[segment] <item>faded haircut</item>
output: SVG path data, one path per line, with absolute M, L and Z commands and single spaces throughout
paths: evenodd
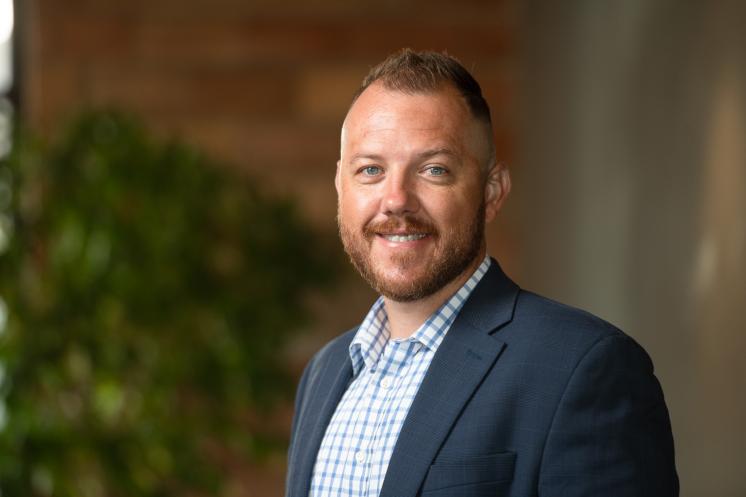
M 375 82 L 380 81 L 385 88 L 411 94 L 432 92 L 442 88 L 444 84 L 451 84 L 460 94 L 464 99 L 474 117 L 486 123 L 491 125 L 490 109 L 482 94 L 480 85 L 456 58 L 447 54 L 430 51 L 415 52 L 408 47 L 392 54 L 379 64 L 372 68 L 353 97 L 353 104 L 364 90 Z
M 474 118 L 486 124 L 490 133 L 489 142 L 490 152 L 484 169 L 489 169 L 495 162 L 494 142 L 491 137 L 492 127 L 490 109 L 482 94 L 480 85 L 463 65 L 454 57 L 444 52 L 424 51 L 418 52 L 405 48 L 388 56 L 385 60 L 372 68 L 353 97 L 351 106 L 372 83 L 379 82 L 387 89 L 412 94 L 436 92 L 445 85 L 452 85 L 462 97 Z

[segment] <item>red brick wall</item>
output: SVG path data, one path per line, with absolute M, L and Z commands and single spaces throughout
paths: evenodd
M 22 114 L 43 131 L 82 107 L 105 105 L 136 112 L 159 134 L 180 136 L 227 163 L 263 176 L 273 189 L 297 195 L 305 214 L 322 229 L 335 230 L 335 194 L 332 181 L 339 143 L 339 129 L 351 96 L 370 67 L 398 48 L 448 50 L 475 73 L 493 110 L 498 148 L 503 159 L 511 156 L 513 120 L 509 106 L 514 83 L 514 1 L 404 1 L 352 2 L 345 0 L 289 1 L 203 0 L 24 0 L 22 7 Z M 299 367 L 321 342 L 358 322 L 372 301 L 372 294 L 358 278 L 350 277 L 336 296 L 315 299 L 321 324 L 294 347 Z M 282 461 L 267 469 L 241 471 L 232 496 L 281 494 Z M 502 226 L 490 240 L 494 253 L 512 254 L 509 226 Z
M 374 2 L 353 6 L 347 1 L 285 2 L 222 0 L 107 0 L 31 0 L 25 7 L 27 33 L 22 84 L 24 113 L 40 126 L 48 126 L 84 105 L 116 105 L 143 115 L 151 127 L 169 134 L 175 133 L 234 164 L 267 175 L 282 188 L 300 194 L 310 215 L 322 225 L 332 224 L 335 206 L 330 178 L 337 156 L 339 127 L 351 95 L 368 68 L 399 47 L 446 49 L 475 71 L 495 112 L 498 139 L 505 148 L 510 125 L 502 111 L 510 94 L 513 18 L 507 2 L 468 1 L 456 2 Z

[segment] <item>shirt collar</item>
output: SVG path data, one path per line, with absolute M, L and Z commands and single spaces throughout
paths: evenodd
M 416 342 L 433 351 L 437 349 L 461 308 L 473 290 L 490 267 L 491 261 L 489 255 L 485 258 L 467 281 L 408 338 L 400 341 L 409 341 Z M 349 351 L 355 377 L 365 367 L 370 367 L 376 364 L 390 337 L 388 318 L 385 308 L 383 298 L 379 297 L 372 306 L 355 335 L 350 345 Z

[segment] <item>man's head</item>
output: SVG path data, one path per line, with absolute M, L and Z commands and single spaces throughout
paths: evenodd
M 478 264 L 485 253 L 484 224 L 494 218 L 510 188 L 510 181 L 506 170 L 496 165 L 489 110 L 477 82 L 455 59 L 446 55 L 428 52 L 420 53 L 405 50 L 393 55 L 371 70 L 356 95 L 343 125 L 340 158 L 335 179 L 338 195 L 338 220 L 342 241 L 353 263 L 375 290 L 394 301 L 415 301 L 429 296 L 467 276 Z

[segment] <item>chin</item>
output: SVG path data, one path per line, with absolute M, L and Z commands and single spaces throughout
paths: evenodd
M 425 268 L 418 268 L 417 270 L 397 271 L 393 274 L 390 272 L 377 272 L 369 283 L 380 294 L 393 301 L 400 302 L 413 302 L 430 296 L 438 291 L 444 286 L 444 282 L 438 277 L 439 275 L 431 273 Z

